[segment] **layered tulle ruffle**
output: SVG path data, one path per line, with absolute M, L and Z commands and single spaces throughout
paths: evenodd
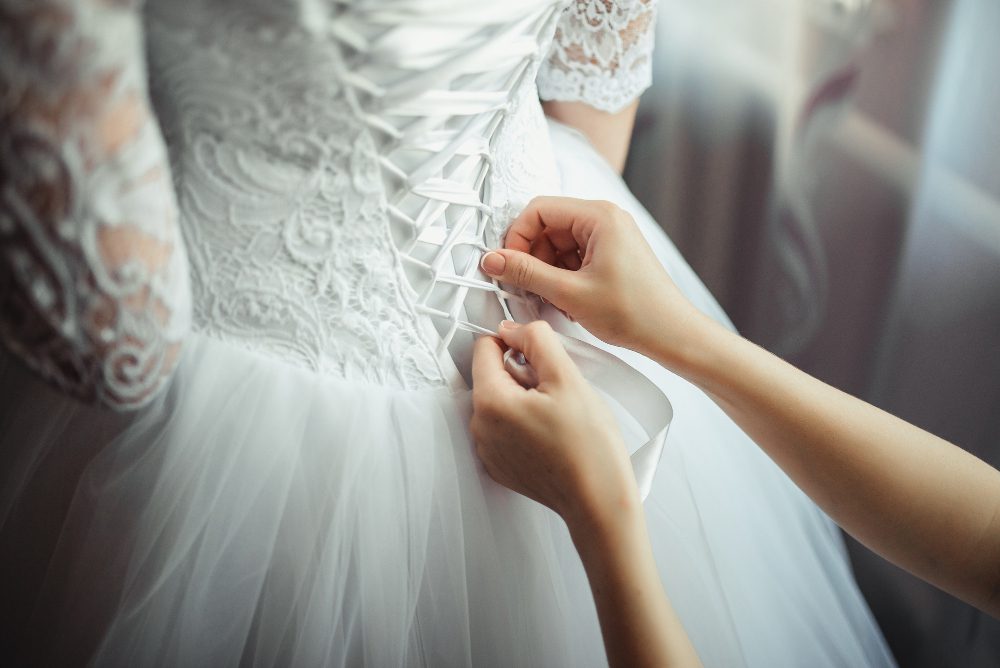
M 0 355 L 0 589 L 0 654 L 21 664 L 341 666 L 586 666 L 606 664 L 591 593 L 564 525 L 549 510 L 494 484 L 479 466 L 468 430 L 470 392 L 451 389 L 401 391 L 322 376 L 201 335 L 190 336 L 169 392 L 138 414 L 125 417 L 82 406 L 47 387 L 19 365 Z M 663 583 L 706 665 L 891 665 L 884 642 L 853 580 L 839 534 L 831 523 L 703 393 L 636 354 L 617 351 L 665 390 L 676 413 L 646 510 Z M 580 136 L 556 126 L 552 132 L 566 194 L 610 199 L 631 210 L 679 286 L 700 308 L 725 322 L 725 316 L 655 224 Z

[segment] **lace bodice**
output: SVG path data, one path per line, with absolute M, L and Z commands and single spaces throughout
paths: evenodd
M 407 388 L 446 383 L 462 365 L 471 332 L 488 331 L 516 299 L 478 273 L 478 259 L 532 195 L 559 189 L 538 97 L 572 99 L 610 111 L 635 98 L 647 84 L 653 8 L 651 0 L 450 2 L 301 0 L 149 0 L 144 25 L 134 4 L 93 0 L 1 0 L 0 77 L 0 195 L 0 331 L 7 346 L 62 388 L 119 407 L 139 406 L 155 394 L 176 362 L 192 309 L 194 329 L 322 373 Z M 148 44 L 151 104 L 146 94 L 143 36 Z M 163 127 L 169 160 L 150 103 Z

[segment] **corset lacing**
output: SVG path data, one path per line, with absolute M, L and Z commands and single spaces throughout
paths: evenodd
M 416 294 L 414 309 L 446 325 L 437 352 L 441 358 L 458 331 L 493 335 L 493 330 L 463 317 L 471 289 L 495 295 L 505 317 L 512 318 L 509 302 L 527 300 L 479 277 L 479 258 L 502 236 L 498 214 L 490 205 L 489 179 L 498 134 L 523 81 L 537 71 L 539 47 L 554 30 L 563 0 L 540 5 L 537 0 L 508 0 L 483 6 L 473 3 L 458 8 L 432 1 L 392 0 L 377 3 L 355 2 L 341 4 L 334 20 L 323 20 L 318 28 L 338 41 L 349 56 L 341 60 L 340 82 L 346 86 L 348 100 L 358 117 L 389 140 L 378 158 L 387 180 L 398 181 L 398 188 L 386 188 L 388 216 L 409 233 L 396 247 L 401 260 L 430 278 L 419 287 L 410 286 Z M 648 494 L 664 445 L 673 410 L 663 392 L 645 376 L 610 353 L 568 335 L 562 342 L 585 376 L 609 396 L 628 398 L 627 409 L 649 438 L 631 456 L 642 498 Z M 436 289 L 445 284 L 452 289 L 445 309 L 432 303 Z M 365 74 L 378 71 L 380 82 Z M 390 84 L 386 72 L 398 73 Z M 431 256 L 421 252 L 433 246 Z
M 443 354 L 459 330 L 490 335 L 493 330 L 462 317 L 468 291 L 479 290 L 495 295 L 505 317 L 512 318 L 507 301 L 526 299 L 480 277 L 479 260 L 487 250 L 487 231 L 497 218 L 489 202 L 489 177 L 498 132 L 523 81 L 537 70 L 540 43 L 554 31 L 562 2 L 503 2 L 502 8 L 470 4 L 467 8 L 440 8 L 433 2 L 408 2 L 345 3 L 334 19 L 326 22 L 325 30 L 342 45 L 345 55 L 339 75 L 357 115 L 370 127 L 389 138 L 379 157 L 387 182 L 396 181 L 397 188 L 387 188 L 387 210 L 392 220 L 410 230 L 409 238 L 396 244 L 402 262 L 426 273 L 429 279 L 416 290 L 415 310 L 445 323 L 437 353 Z M 460 48 L 431 39 L 419 40 L 398 33 L 417 30 L 464 41 Z M 373 81 L 365 72 L 378 68 L 400 71 L 392 84 Z M 442 285 L 450 286 L 450 298 L 444 307 L 430 302 Z M 436 247 L 431 256 L 415 252 L 420 244 Z M 384 29 L 374 36 L 367 35 L 362 27 Z M 413 215 L 400 206 L 404 200 L 411 204 Z M 452 85 L 461 78 L 461 89 L 453 90 Z

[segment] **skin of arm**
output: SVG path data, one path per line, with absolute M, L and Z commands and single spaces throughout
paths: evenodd
M 602 111 L 581 102 L 551 101 L 543 102 L 543 108 L 547 116 L 578 130 L 587 138 L 597 151 L 621 175 L 625 166 L 638 105 L 638 99 L 616 113 Z
M 858 540 L 897 565 L 999 618 L 1000 612 L 1000 472 L 960 448 L 815 379 L 710 320 L 693 328 L 703 345 L 689 348 L 682 357 L 651 339 L 642 351 L 704 389 L 821 508 Z
M 609 662 L 613 666 L 700 666 L 696 653 L 664 592 L 654 560 L 637 487 L 625 447 L 609 409 L 584 380 L 547 323 L 540 322 L 522 326 L 505 321 L 499 329 L 501 340 L 486 336 L 477 341 L 473 362 L 473 414 L 471 426 L 478 454 L 488 474 L 499 483 L 551 508 L 565 520 L 590 582 Z M 522 350 L 539 375 L 538 387 L 524 390 L 504 369 L 502 357 L 506 345 Z
M 506 285 L 515 285 L 542 296 L 604 340 L 645 354 L 702 388 L 840 526 L 883 557 L 994 616 L 1000 617 L 1000 472 L 954 445 L 812 378 L 697 312 L 671 281 L 628 214 L 609 203 L 560 198 L 536 198 L 508 230 L 505 249 L 484 256 L 483 269 Z

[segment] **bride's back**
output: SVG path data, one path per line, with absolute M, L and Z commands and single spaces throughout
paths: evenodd
M 555 31 L 563 2 L 223 2 L 207 0 L 163 0 L 149 5 L 146 24 L 153 100 L 168 144 L 192 269 L 195 328 L 220 338 L 237 339 L 256 350 L 328 374 L 408 387 L 450 382 L 456 374 L 447 347 L 462 357 L 464 320 L 490 306 L 501 316 L 494 300 L 454 281 L 474 278 L 480 247 L 498 240 L 511 215 L 536 193 L 557 191 L 558 184 L 534 81 L 538 67 Z

